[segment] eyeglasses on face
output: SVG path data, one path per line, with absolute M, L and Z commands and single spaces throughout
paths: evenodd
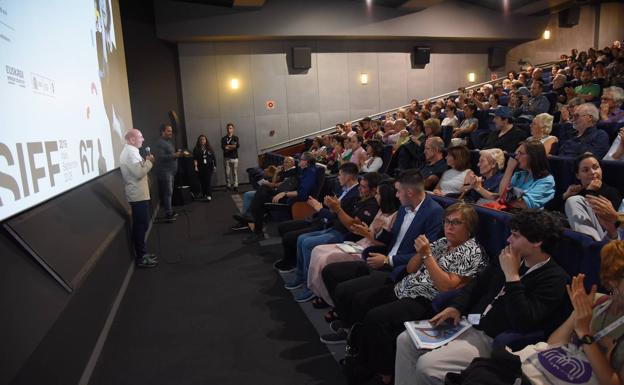
M 461 220 L 454 220 L 444 219 L 444 225 L 455 227 L 459 226 L 465 223 Z

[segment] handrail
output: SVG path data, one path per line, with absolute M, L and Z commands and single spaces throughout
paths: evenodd
M 334 127 L 326 128 L 281 142 L 261 149 L 260 154 L 268 152 L 301 142 L 303 140 L 325 134 L 335 132 L 335 125 Z M 435 100 L 447 97 L 458 92 L 455 90 L 440 95 L 424 99 L 419 101 L 419 104 L 427 100 Z M 500 81 L 503 79 L 496 79 L 464 87 L 467 89 L 472 89 L 482 87 L 483 85 L 495 83 Z M 399 110 L 399 109 L 408 107 L 410 105 L 408 104 L 394 108 L 374 114 L 375 115 L 382 115 Z M 561 62 L 561 60 L 553 61 L 533 66 L 539 68 L 545 68 Z M 350 121 L 352 123 L 359 122 L 364 117 Z

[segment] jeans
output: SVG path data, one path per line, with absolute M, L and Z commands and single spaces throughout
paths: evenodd
M 145 237 L 149 224 L 149 201 L 145 200 L 146 201 L 130 202 L 132 214 L 132 240 L 135 251 L 135 259 L 140 260 L 146 253 Z
M 251 190 L 244 193 L 243 196 L 242 214 L 247 216 L 252 200 L 256 193 L 256 190 Z
M 344 234 L 332 228 L 329 229 L 321 230 L 303 234 L 297 238 L 297 259 L 296 280 L 307 283 L 309 265 L 313 248 L 319 245 L 339 243 L 343 242 L 344 238 Z
M 234 159 L 226 158 L 224 162 L 226 182 L 226 187 L 238 187 L 238 158 Z
M 172 202 L 173 189 L 174 177 L 174 173 L 164 173 L 157 175 L 158 180 L 161 203 L 165 210 L 165 215 L 169 216 L 173 215 Z

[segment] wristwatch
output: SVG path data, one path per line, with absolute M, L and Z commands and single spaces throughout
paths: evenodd
M 423 255 L 422 258 L 422 262 L 423 262 L 430 257 L 431 257 L 431 254 L 425 254 L 427 255 Z
M 578 339 L 578 342 L 579 346 L 585 344 L 589 345 L 596 341 L 595 340 L 593 336 L 586 334 Z

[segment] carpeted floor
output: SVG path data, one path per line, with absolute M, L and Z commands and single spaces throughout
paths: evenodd
M 254 384 L 344 384 L 345 380 L 334 357 L 319 340 L 317 332 L 303 310 L 292 298 L 292 294 L 283 288 L 283 280 L 271 266 L 282 251 L 278 245 L 264 247 L 243 245 L 241 241 L 247 234 L 230 232 L 231 215 L 237 208 L 229 194 L 217 191 L 211 203 L 195 202 L 187 206 L 175 224 L 155 224 L 150 236 L 150 250 L 159 254 L 160 264 L 158 268 L 135 271 L 90 382 L 94 385 L 121 385 Z

